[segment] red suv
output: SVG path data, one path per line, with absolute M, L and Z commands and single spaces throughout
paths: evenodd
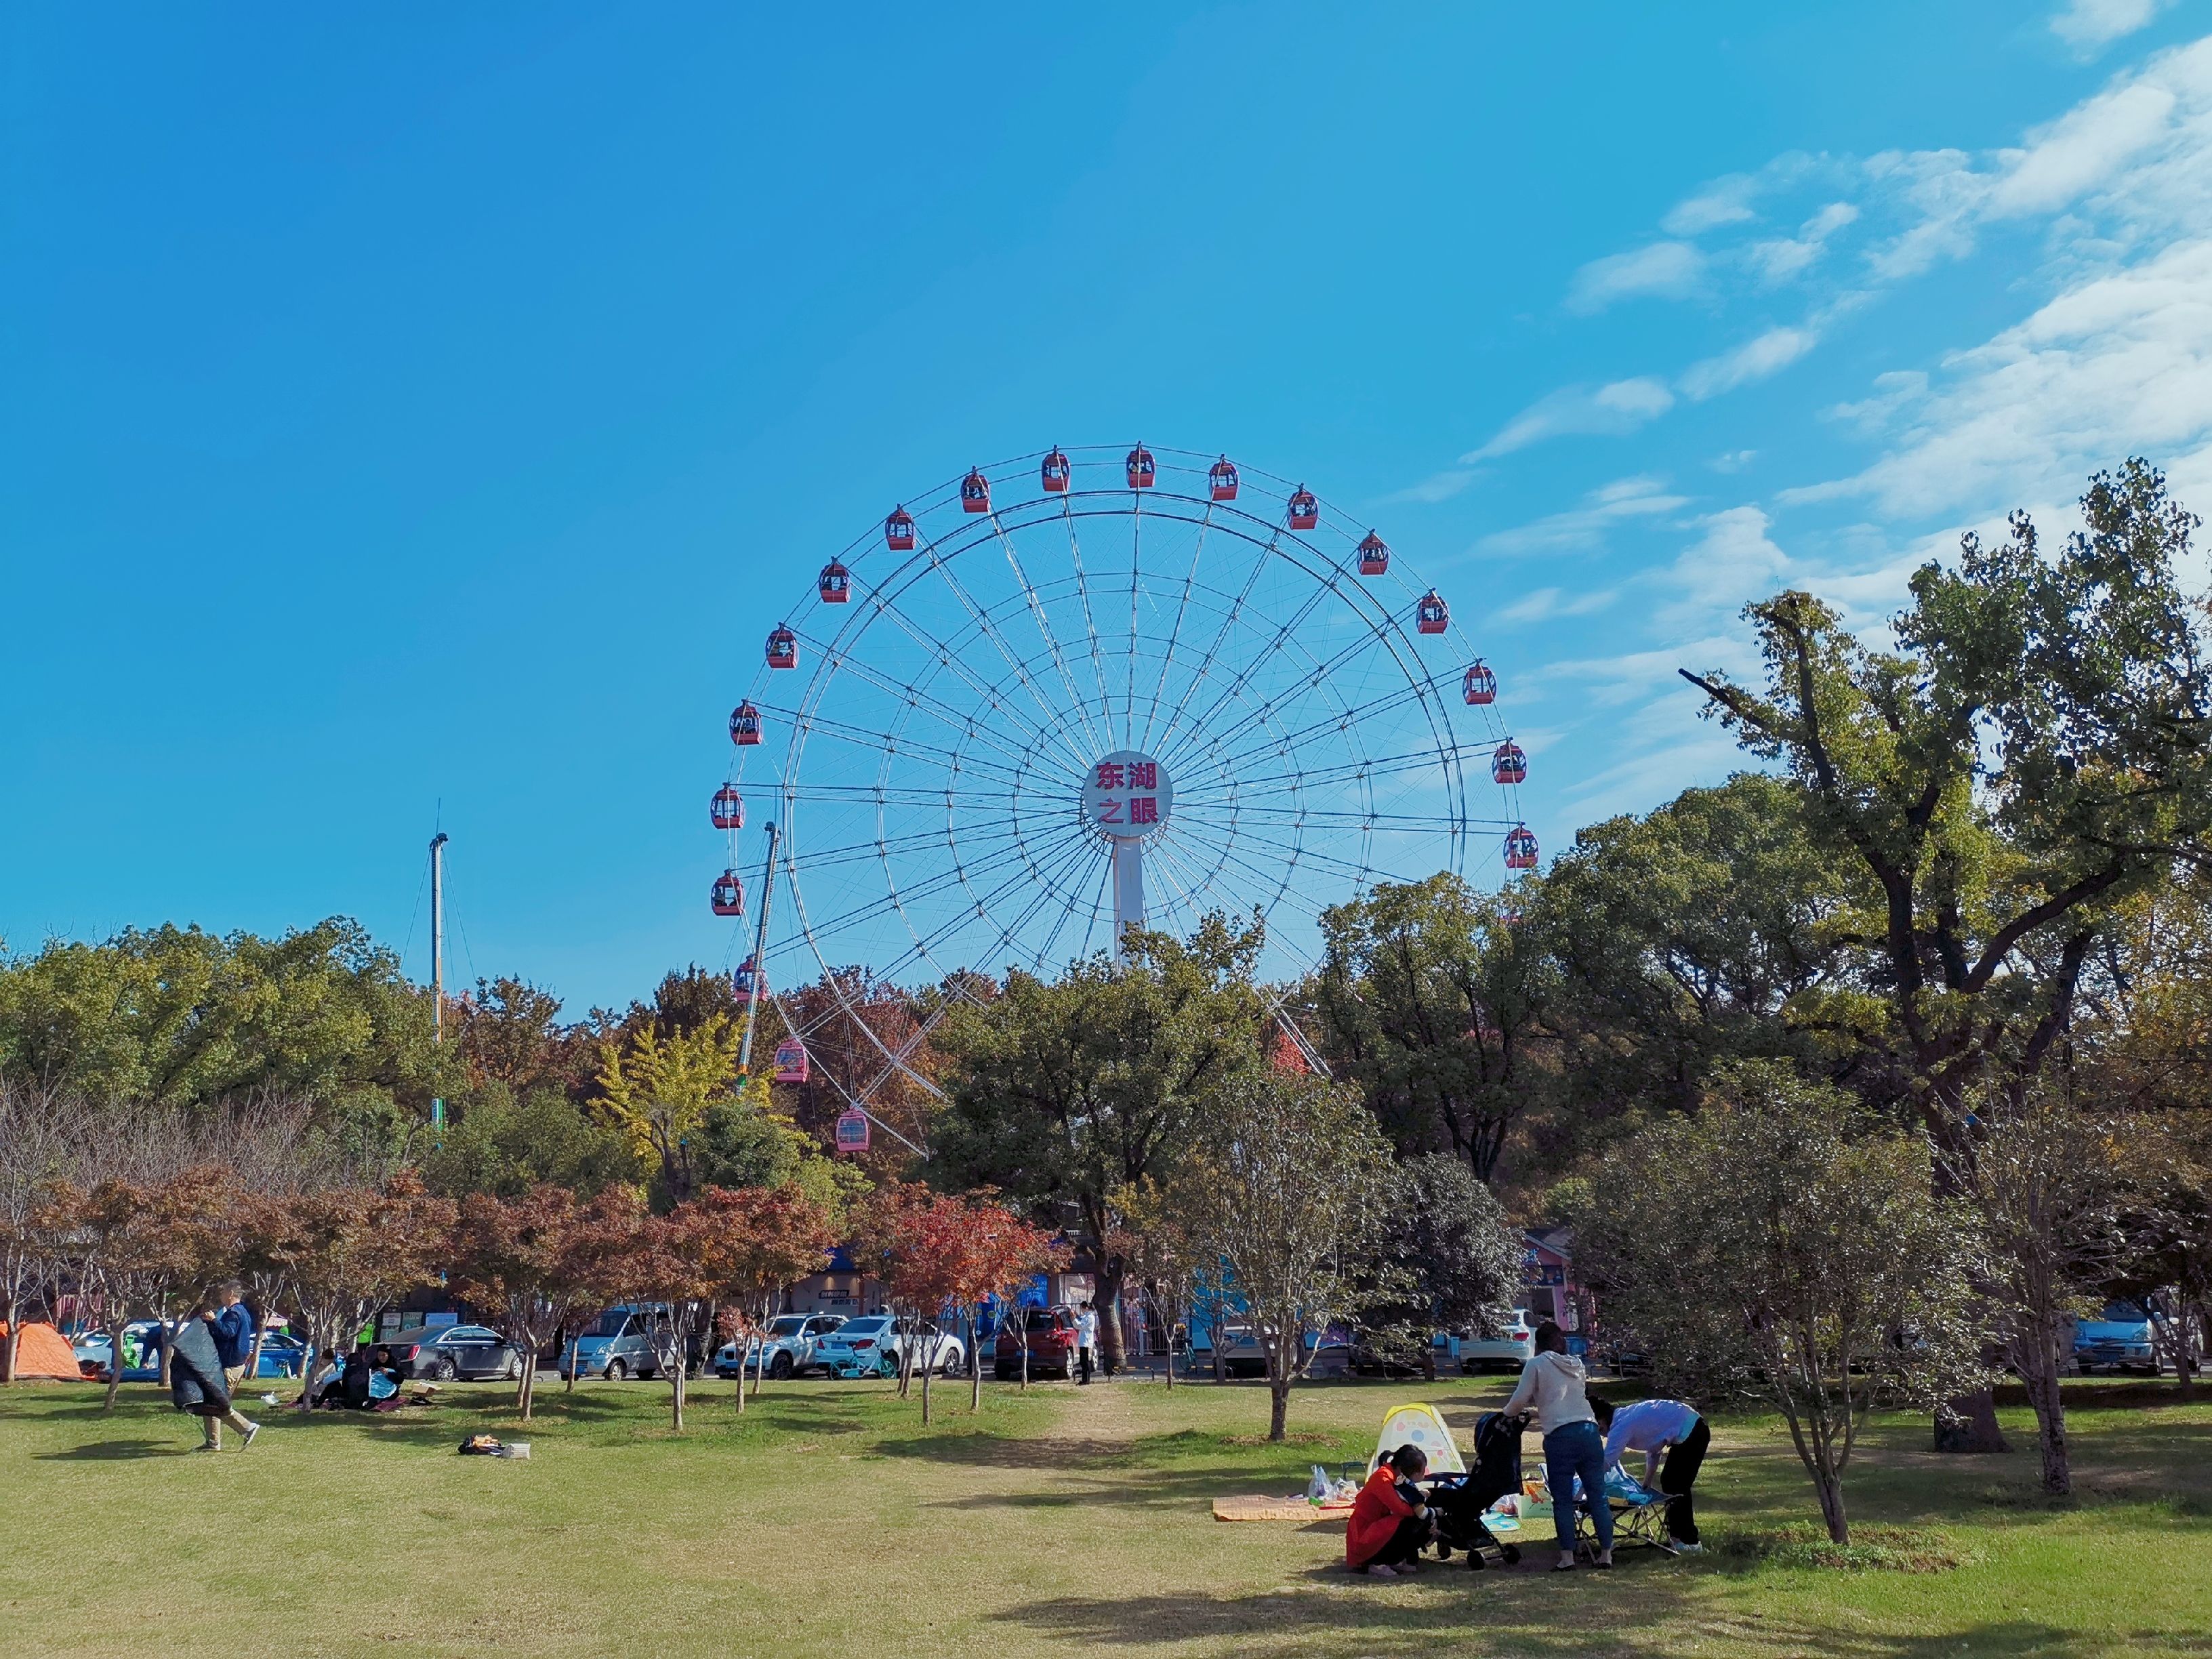
M 1048 1376 L 1073 1379 L 1077 1366 L 1077 1336 L 1073 1310 L 1064 1305 L 1049 1308 L 1025 1308 L 1000 1325 L 994 1343 L 994 1375 L 1000 1382 L 1018 1379 L 1022 1371 L 1022 1346 L 1025 1342 L 1028 1352 L 1028 1373 L 1031 1377 Z

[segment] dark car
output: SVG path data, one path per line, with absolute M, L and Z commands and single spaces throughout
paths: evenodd
M 1066 1306 L 1025 1309 L 1002 1323 L 994 1342 L 994 1372 L 999 1381 L 1014 1380 L 1022 1374 L 1022 1349 L 1025 1343 L 1028 1350 L 1028 1375 L 1032 1377 L 1056 1376 L 1067 1379 L 1075 1376 L 1077 1338 L 1073 1312 Z
M 418 1328 L 397 1333 L 377 1344 L 390 1352 L 392 1371 L 402 1376 L 443 1381 L 455 1378 L 519 1380 L 524 1364 L 532 1363 L 533 1356 L 525 1346 L 510 1343 L 488 1327 L 457 1325 L 445 1328 Z

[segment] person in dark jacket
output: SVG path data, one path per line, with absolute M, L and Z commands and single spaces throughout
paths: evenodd
M 206 1425 L 206 1437 L 198 1450 L 220 1450 L 220 1425 L 226 1421 L 241 1434 L 241 1450 L 258 1434 L 259 1425 L 246 1419 L 232 1404 L 216 1342 L 213 1297 L 179 1323 L 171 1344 L 171 1385 L 174 1408 L 200 1416 Z

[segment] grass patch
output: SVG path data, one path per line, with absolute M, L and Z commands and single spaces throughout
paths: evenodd
M 1839 1545 L 1829 1539 L 1824 1528 L 1808 1523 L 1792 1523 L 1763 1533 L 1731 1532 L 1717 1540 L 1711 1552 L 1724 1563 L 1751 1564 L 1842 1571 L 1947 1572 L 1965 1565 L 1975 1557 L 1948 1533 L 1926 1528 L 1892 1526 L 1853 1526 L 1850 1543 Z
M 2066 1510 L 1988 1498 L 2033 1486 L 2036 1456 L 2026 1413 L 2004 1413 L 2017 1450 L 1994 1459 L 1935 1456 L 1924 1420 L 1881 1419 L 1869 1429 L 1846 1485 L 1856 1543 L 1833 1554 L 1779 1423 L 1722 1416 L 1698 1498 L 1712 1548 L 1695 1558 L 1625 1550 L 1617 1572 L 1548 1575 L 1549 1517 L 1526 1518 L 1518 1571 L 1442 1569 L 1385 1584 L 1343 1573 L 1341 1522 L 1223 1525 L 1211 1519 L 1216 1495 L 1302 1492 L 1310 1465 L 1364 1459 L 1386 1407 L 1426 1399 L 1464 1440 L 1508 1379 L 1318 1384 L 1292 1396 L 1292 1441 L 1267 1443 L 1264 1387 L 1106 1382 L 992 1387 L 973 1416 L 963 1389 L 939 1390 L 934 1425 L 882 1382 L 774 1384 L 740 1417 L 726 1383 L 700 1390 L 684 1436 L 667 1430 L 665 1388 L 640 1382 L 548 1390 L 526 1430 L 495 1386 L 461 1384 L 419 1417 L 275 1413 L 251 1452 L 188 1456 L 198 1430 L 150 1386 L 128 1386 L 111 1416 L 90 1387 L 0 1387 L 0 1607 L 9 1659 L 141 1659 L 153 1630 L 227 1659 L 389 1654 L 595 1658 L 611 1653 L 877 1659 L 886 1650 L 1177 1659 L 1425 1659 L 1448 1655 L 1944 1659 L 1982 1653 L 2077 1659 L 2212 1653 L 2212 1406 L 2083 1408 L 2072 1424 L 2079 1478 L 2095 1500 Z M 457 1442 L 477 1429 L 533 1442 L 529 1462 L 457 1457 Z

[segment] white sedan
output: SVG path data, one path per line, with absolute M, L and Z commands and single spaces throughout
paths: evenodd
M 816 1346 L 812 1360 L 835 1376 L 846 1378 L 895 1374 L 901 1364 L 901 1356 L 909 1344 L 915 1346 L 915 1369 L 931 1367 L 947 1376 L 958 1372 L 964 1364 L 965 1350 L 959 1338 L 926 1321 L 902 1330 L 890 1315 L 873 1314 L 853 1319 L 824 1337 Z

